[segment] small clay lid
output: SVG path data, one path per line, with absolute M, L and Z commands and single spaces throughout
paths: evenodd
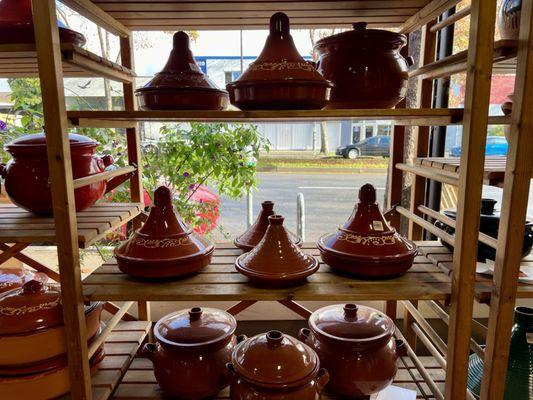
M 0 294 L 0 335 L 6 335 L 27 333 L 50 328 L 63 324 L 62 310 L 60 289 L 58 285 L 47 284 L 45 279 L 41 274 L 34 279 L 26 283 L 21 287 Z
M 158 73 L 144 87 L 137 89 L 136 93 L 159 91 L 183 91 L 218 92 L 227 94 L 227 92 L 218 88 L 215 83 L 208 78 L 202 71 L 196 62 L 190 48 L 190 40 L 188 35 L 182 31 L 174 33 L 173 40 L 173 47 L 165 67 Z
M 250 338 L 238 344 L 232 355 L 232 363 L 237 374 L 253 384 L 273 388 L 279 387 L 284 388 L 305 384 L 312 379 L 319 368 L 319 360 L 317 355 L 311 348 L 294 338 L 279 331 L 274 330 Z
M 33 150 L 46 151 L 46 137 L 44 133 L 39 133 L 35 134 L 31 134 L 20 136 L 4 146 L 5 150 L 12 153 L 16 151 L 27 150 Z M 83 135 L 70 133 L 69 136 L 70 149 L 95 148 L 100 144 L 96 141 Z
M 24 268 L 0 268 L 0 293 L 13 289 L 20 287 L 25 283 L 30 280 L 34 277 L 33 273 Z
M 326 45 L 330 45 L 340 43 L 358 48 L 377 49 L 391 48 L 392 49 L 400 49 L 407 44 L 407 39 L 405 35 L 386 30 L 376 29 L 367 29 L 367 22 L 359 22 L 352 24 L 353 30 L 343 32 L 327 37 L 321 39 L 315 44 L 315 49 Z
M 377 341 L 385 338 L 390 339 L 394 333 L 395 329 L 395 324 L 389 317 L 372 308 L 360 305 L 350 304 L 342 304 L 328 306 L 321 308 L 313 313 L 309 320 L 309 325 L 313 331 L 330 339 L 337 340 L 343 342 L 359 344 Z
M 213 308 L 205 308 L 195 307 L 190 309 L 178 311 L 168 315 L 160 319 L 155 326 L 154 333 L 158 341 L 165 344 L 188 347 L 207 345 L 221 341 L 231 336 L 235 331 L 237 323 L 234 317 L 230 314 L 224 311 Z

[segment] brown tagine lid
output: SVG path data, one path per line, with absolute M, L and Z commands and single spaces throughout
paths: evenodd
M 276 286 L 293 284 L 303 280 L 308 276 L 316 272 L 319 267 L 319 262 L 315 257 L 305 254 L 300 248 L 291 241 L 289 235 L 283 226 L 284 217 L 277 215 L 268 216 L 268 219 L 270 224 L 263 238 L 256 247 L 252 249 L 249 253 L 245 253 L 238 257 L 235 263 L 235 267 L 239 272 L 248 277 L 251 281 Z
M 34 278 L 34 273 L 31 272 L 24 268 L 0 268 L 0 293 L 2 293 L 12 289 L 18 288 L 28 281 Z
M 313 379 L 319 368 L 319 359 L 315 352 L 306 345 L 294 338 L 279 331 L 270 331 L 265 333 L 252 337 L 238 344 L 232 355 L 232 364 L 237 374 L 252 384 L 272 388 L 284 388 L 300 386 Z
M 214 249 L 214 244 L 207 239 L 197 234 L 182 221 L 177 214 L 172 203 L 172 195 L 169 188 L 161 186 L 154 193 L 154 204 L 144 225 L 128 240 L 115 248 L 115 255 L 120 266 L 120 260 L 144 264 L 148 269 L 152 265 L 160 263 L 185 263 L 198 258 L 202 258 L 210 256 Z
M 234 244 L 238 247 L 246 251 L 252 250 L 262 239 L 269 225 L 268 217 L 276 214 L 274 210 L 274 203 L 271 201 L 265 201 L 261 203 L 262 208 L 257 218 L 252 226 L 244 233 L 234 240 Z M 288 230 L 286 230 L 292 242 L 299 246 L 302 246 L 302 239 Z

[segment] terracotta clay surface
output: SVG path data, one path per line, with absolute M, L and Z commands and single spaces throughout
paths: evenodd
M 170 110 L 175 109 L 208 110 L 222 110 L 228 107 L 229 97 L 227 92 L 218 88 L 202 71 L 196 62 L 189 47 L 189 36 L 181 31 L 174 34 L 173 43 L 173 49 L 165 66 L 162 71 L 156 74 L 154 78 L 136 92 L 141 109 L 150 110 Z
M 164 392 L 181 399 L 204 399 L 214 396 L 229 384 L 229 372 L 225 366 L 231 359 L 231 354 L 236 344 L 237 340 L 234 334 L 237 324 L 233 316 L 221 310 L 196 307 L 189 310 L 182 310 L 164 317 L 158 321 L 154 329 L 154 333 L 157 343 L 146 344 L 141 353 L 153 362 L 156 379 Z
M 353 30 L 344 32 L 319 40 L 316 44 L 314 49 L 319 54 L 318 70 L 325 78 L 334 84 L 331 94 L 331 98 L 326 108 L 331 109 L 338 109 L 393 108 L 405 97 L 407 89 L 408 69 L 412 59 L 405 59 L 400 55 L 400 51 L 408 42 L 404 35 L 385 30 L 373 29 L 366 29 L 366 22 L 353 24 Z
M 250 251 L 261 241 L 269 225 L 268 217 L 276 214 L 274 210 L 274 203 L 271 201 L 265 201 L 261 203 L 262 208 L 254 223 L 252 225 L 246 232 L 234 240 L 235 245 L 245 251 Z M 301 246 L 303 242 L 301 238 L 287 230 L 290 240 L 298 246 Z
M 306 254 L 297 246 L 291 241 L 289 235 L 283 226 L 284 217 L 277 215 L 268 216 L 269 225 L 264 236 L 257 246 L 253 248 L 250 252 L 243 254 L 236 259 L 235 266 L 238 271 L 249 278 L 254 283 L 273 287 L 293 285 L 305 281 L 306 277 L 316 272 L 319 267 L 319 262 L 315 257 Z
M 347 222 L 334 233 L 324 235 L 318 240 L 318 245 L 323 261 L 333 268 L 359 277 L 376 278 L 384 278 L 397 276 L 403 274 L 411 267 L 418 250 L 414 243 L 402 237 L 395 229 L 391 228 L 383 216 L 376 201 L 376 190 L 371 184 L 364 184 L 359 191 L 359 201 Z
M 295 47 L 290 31 L 289 18 L 284 13 L 278 12 L 270 18 L 270 33 L 260 55 L 237 80 L 228 84 L 227 86 L 232 104 L 243 110 L 264 109 L 322 109 L 328 101 L 332 84 L 324 79 L 316 70 L 312 64 L 304 60 Z
M 396 360 L 401 356 L 405 356 L 406 348 L 402 341 L 398 341 L 393 338 L 395 324 L 389 317 L 372 308 L 353 304 L 326 306 L 314 312 L 309 319 L 310 329 L 301 329 L 300 334 L 300 339 L 316 351 L 318 355 L 322 366 L 328 370 L 330 378 L 327 388 L 336 393 L 349 398 L 363 399 L 384 389 L 392 383 L 397 371 Z
M 5 189 L 12 202 L 23 208 L 36 214 L 51 215 L 53 211 L 46 145 L 46 138 L 44 134 L 33 134 L 20 137 L 5 145 L 5 149 L 14 157 L 5 165 L 0 163 L 0 176 L 5 179 Z M 76 134 L 69 134 L 73 178 L 76 179 L 101 173 L 109 166 L 113 164 L 113 158 L 108 155 L 100 158 L 95 155 L 95 151 L 99 143 L 85 136 Z M 76 210 L 81 211 L 89 207 L 102 198 L 105 193 L 110 191 L 127 179 L 129 175 L 124 175 L 110 180 L 97 182 L 80 188 L 75 189 Z
M 522 0 L 503 0 L 501 3 L 498 15 L 497 21 L 501 39 L 506 40 L 518 40 L 520 24 L 520 15 L 522 7 Z
M 306 400 L 319 400 L 321 391 L 329 379 L 327 371 L 320 367 L 320 363 L 316 354 L 311 348 L 294 338 L 279 331 L 269 331 L 238 343 L 232 355 L 232 363 L 227 366 L 233 375 L 230 391 L 230 399 L 235 400 L 287 400 L 291 399 Z
M 154 193 L 154 204 L 143 227 L 134 234 L 130 239 L 116 247 L 114 253 L 121 271 L 134 277 L 152 279 L 178 278 L 195 273 L 209 264 L 215 245 L 207 239 L 197 234 L 193 230 L 186 226 L 176 213 L 171 200 L 171 190 L 161 185 Z

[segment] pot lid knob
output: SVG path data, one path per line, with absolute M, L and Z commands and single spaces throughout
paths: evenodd
M 359 200 L 364 203 L 375 203 L 376 201 L 376 191 L 374 187 L 370 184 L 365 184 L 360 188 L 359 193 Z
M 270 201 L 265 201 L 261 203 L 263 212 L 264 211 L 269 211 L 267 212 L 273 211 L 274 207 L 274 202 Z
M 346 304 L 343 308 L 346 319 L 352 319 L 357 317 L 358 308 L 357 305 L 353 304 Z
M 189 316 L 191 321 L 194 321 L 199 320 L 203 312 L 201 308 L 199 307 L 195 307 L 189 310 Z
M 30 294 L 41 293 L 45 292 L 45 290 L 44 283 L 40 280 L 33 279 L 22 286 L 23 292 L 25 294 Z
M 165 186 L 161 186 L 155 190 L 154 193 L 154 205 L 158 207 L 162 207 L 171 206 L 171 201 L 172 197 L 171 192 L 169 188 Z
M 266 333 L 267 343 L 271 346 L 277 346 L 281 344 L 284 336 L 282 332 L 276 330 L 272 330 Z
M 280 215 L 272 215 L 268 217 L 269 223 L 271 225 L 282 225 L 284 221 L 284 217 Z
M 189 48 L 189 37 L 186 32 L 180 31 L 179 31 L 174 34 L 173 39 L 173 49 L 181 49 L 188 50 Z
M 356 22 L 358 23 L 353 23 L 352 26 L 354 30 L 358 30 L 358 31 L 362 30 L 366 30 L 368 24 L 366 23 L 368 22 Z
M 493 215 L 494 213 L 495 203 L 496 205 L 497 201 L 493 199 L 487 198 L 483 198 L 481 201 L 481 214 L 489 215 Z
M 286 14 L 281 12 L 276 12 L 270 19 L 270 34 L 289 34 L 290 30 L 290 24 L 288 16 Z

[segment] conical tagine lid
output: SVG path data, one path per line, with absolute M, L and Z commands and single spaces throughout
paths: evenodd
M 263 238 L 260 242 L 253 250 L 238 257 L 235 263 L 236 269 L 242 274 L 247 276 L 253 281 L 260 283 L 275 285 L 291 284 L 302 280 L 317 271 L 319 267 L 318 260 L 312 256 L 303 253 L 300 248 L 291 241 L 289 235 L 283 226 L 284 217 L 278 215 L 274 215 L 267 218 L 270 224 Z
M 151 209 L 149 216 L 142 228 L 135 233 L 132 238 L 118 246 L 115 250 L 115 256 L 119 259 L 145 264 L 174 262 L 179 263 L 186 262 L 199 257 L 205 257 L 213 252 L 215 246 L 209 240 L 200 236 L 187 227 L 175 212 L 171 199 L 171 190 L 161 185 L 154 193 L 154 205 Z
M 246 251 L 249 251 L 255 247 L 262 239 L 269 225 L 269 216 L 275 215 L 274 204 L 272 201 L 265 201 L 261 203 L 262 208 L 257 218 L 251 227 L 243 234 L 234 240 L 234 244 L 238 247 Z M 302 239 L 298 236 L 287 230 L 290 240 L 298 246 L 302 245 Z

